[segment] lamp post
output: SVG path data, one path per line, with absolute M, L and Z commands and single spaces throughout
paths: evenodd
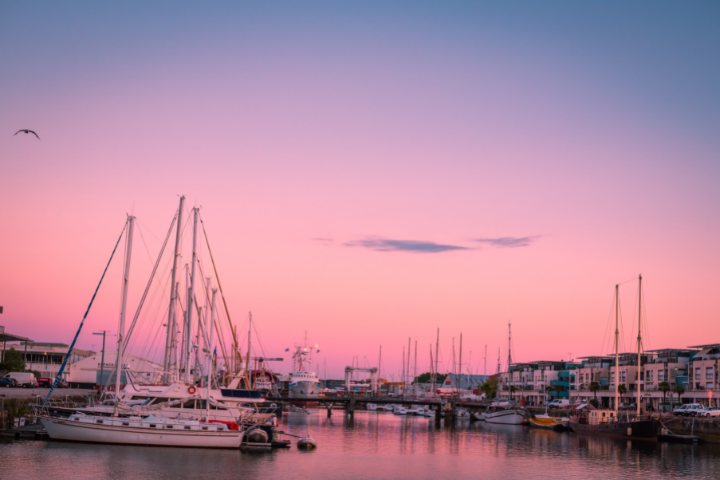
M 103 332 L 93 333 L 93 335 L 102 335 L 103 339 L 102 349 L 101 362 L 101 384 L 104 385 L 104 359 L 105 343 L 105 339 L 107 331 L 101 331 Z

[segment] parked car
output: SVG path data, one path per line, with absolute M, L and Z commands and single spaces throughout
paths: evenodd
M 8 388 L 13 387 L 17 387 L 17 381 L 14 379 L 10 377 L 4 377 L 0 378 L 0 387 L 4 387 Z
M 700 404 L 694 403 L 692 404 L 687 404 L 683 405 L 684 408 L 681 415 L 686 417 L 695 416 L 699 413 L 704 412 L 705 407 Z
M 5 375 L 5 378 L 12 378 L 17 381 L 18 385 L 26 388 L 31 387 L 37 387 L 37 382 L 35 378 L 33 373 L 25 372 L 12 372 Z
M 44 387 L 48 388 L 52 386 L 53 381 L 54 380 L 49 378 L 43 377 L 37 378 L 38 387 Z
M 678 416 L 684 416 L 684 413 L 686 409 L 687 405 L 681 405 L 681 406 L 673 410 L 673 415 Z
M 720 409 L 716 407 L 709 407 L 711 408 L 707 408 L 702 412 L 697 414 L 699 415 L 697 416 L 712 417 L 720 416 Z
M 570 403 L 569 400 L 565 399 L 556 399 L 548 403 L 548 407 L 551 408 L 562 408 L 569 407 Z

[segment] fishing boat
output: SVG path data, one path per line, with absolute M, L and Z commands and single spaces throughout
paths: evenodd
M 307 335 L 306 333 L 304 346 L 296 346 L 293 355 L 293 370 L 288 376 L 289 384 L 289 397 L 295 399 L 315 399 L 319 398 L 322 387 L 316 373 L 310 370 L 313 349 L 318 349 L 317 345 L 307 347 Z

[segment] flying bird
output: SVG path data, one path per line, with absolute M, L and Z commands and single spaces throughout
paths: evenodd
M 32 130 L 26 129 L 20 129 L 22 130 L 18 130 L 14 135 L 18 135 L 17 134 L 22 132 L 23 133 L 28 134 L 32 133 L 33 134 L 40 140 L 40 139 L 36 132 Z

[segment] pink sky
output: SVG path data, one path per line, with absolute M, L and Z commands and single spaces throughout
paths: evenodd
M 252 310 L 266 355 L 277 356 L 304 337 L 321 346 L 316 365 L 326 362 L 328 374 L 337 378 L 355 355 L 374 366 L 382 344 L 384 370 L 397 375 L 408 336 L 419 342 L 418 370 L 428 370 L 428 349 L 440 327 L 443 370 L 449 366 L 452 338 L 463 332 L 465 357 L 472 350 L 473 369 L 478 369 L 484 345 L 488 345 L 488 372 L 495 373 L 498 346 L 507 358 L 507 324 L 512 321 L 516 361 L 549 360 L 608 353 L 603 343 L 615 284 L 644 274 L 649 336 L 645 349 L 675 348 L 720 341 L 718 282 L 718 145 L 717 90 L 718 54 L 703 39 L 716 34 L 695 11 L 684 26 L 696 35 L 679 40 L 685 30 L 672 30 L 673 11 L 644 26 L 645 41 L 634 36 L 632 17 L 590 19 L 582 13 L 562 28 L 496 11 L 469 21 L 461 11 L 418 12 L 394 27 L 397 11 L 332 11 L 318 16 L 254 9 L 255 22 L 236 29 L 225 17 L 247 20 L 237 12 L 207 12 L 195 22 L 190 6 L 166 20 L 155 12 L 123 12 L 119 19 L 98 23 L 102 10 L 78 18 L 43 7 L 6 6 L 0 30 L 1 58 L 9 68 L 0 97 L 1 235 L 0 322 L 8 331 L 40 341 L 70 343 L 128 212 L 136 214 L 150 255 L 136 235 L 129 307 L 133 313 L 181 193 L 202 211 L 232 317 L 242 332 Z M 117 330 L 122 256 L 113 263 L 77 346 L 99 349 L 93 330 Z M 430 242 L 468 248 L 441 252 L 379 251 L 367 247 L 369 239 Z M 637 286 L 630 282 L 621 288 L 628 346 L 632 344 L 631 326 Z M 532 237 L 524 247 L 504 248 L 476 240 Z M 22 57 L 10 48 L 26 37 L 33 38 Z M 13 134 L 19 127 L 36 129 L 42 140 Z M 612 24 L 620 39 L 605 37 L 603 26 Z M 153 327 L 142 331 L 154 336 L 164 304 Z M 497 20 L 506 28 L 478 28 Z M 184 254 L 189 259 L 190 235 L 185 235 Z

